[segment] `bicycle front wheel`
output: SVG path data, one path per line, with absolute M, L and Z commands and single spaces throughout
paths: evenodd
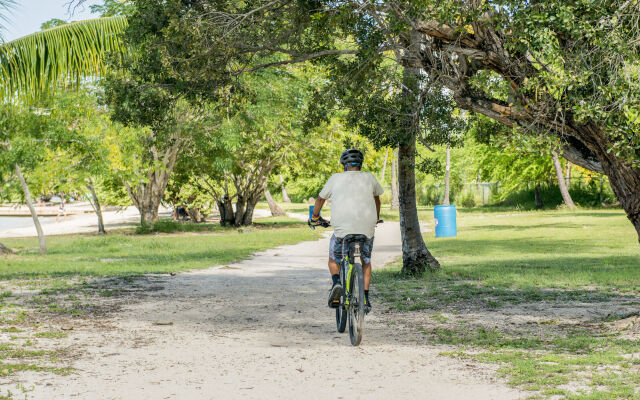
M 360 263 L 354 263 L 353 267 L 353 271 L 350 278 L 350 298 L 348 311 L 349 317 L 349 331 L 352 346 L 358 346 L 362 339 L 362 335 L 364 327 L 365 306 L 364 295 L 364 281 L 362 267 Z

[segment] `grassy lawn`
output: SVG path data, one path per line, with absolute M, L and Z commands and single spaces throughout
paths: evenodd
M 448 345 L 448 355 L 500 364 L 500 370 L 511 384 L 530 391 L 533 398 L 605 399 L 614 398 L 640 398 L 640 249 L 635 231 L 622 212 L 615 210 L 480 213 L 461 210 L 458 215 L 458 237 L 435 239 L 433 232 L 425 234 L 428 247 L 444 266 L 441 272 L 408 279 L 399 275 L 399 265 L 374 273 L 375 294 L 391 309 L 410 312 L 401 315 L 423 333 L 425 343 Z M 433 223 L 432 210 L 423 210 L 420 219 L 430 227 Z
M 0 279 L 88 275 L 100 276 L 111 275 L 126 275 L 148 273 L 165 273 L 195 268 L 202 268 L 239 260 L 259 251 L 278 246 L 316 238 L 320 234 L 311 230 L 302 222 L 286 218 L 258 218 L 252 227 L 238 229 L 221 227 L 217 224 L 177 224 L 166 221 L 158 225 L 156 233 L 140 235 L 129 232 L 110 234 L 104 236 L 88 235 L 75 235 L 53 236 L 47 238 L 48 253 L 45 257 L 37 254 L 37 238 L 13 239 L 4 239 L 3 243 L 18 252 L 16 256 L 0 257 Z M 164 234 L 159 232 L 178 232 Z

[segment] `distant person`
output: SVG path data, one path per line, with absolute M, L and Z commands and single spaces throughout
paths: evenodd
M 67 215 L 66 212 L 64 202 L 60 202 L 59 209 L 58 207 L 58 212 L 56 218 L 56 222 L 58 222 L 59 218 L 62 217 L 64 221 L 64 218 L 65 220 Z
M 331 210 L 331 224 L 334 228 L 334 233 L 331 238 L 330 243 L 328 264 L 332 279 L 332 286 L 328 302 L 330 307 L 339 307 L 339 300 L 344 290 L 340 281 L 339 268 L 342 261 L 342 254 L 343 238 L 350 234 L 361 234 L 367 237 L 362 253 L 362 266 L 364 278 L 365 308 L 367 314 L 371 309 L 371 304 L 369 300 L 369 287 L 372 267 L 371 262 L 371 254 L 373 246 L 375 227 L 379 219 L 381 202 L 379 196 L 383 193 L 383 189 L 374 176 L 370 173 L 361 171 L 362 164 L 364 159 L 363 155 L 358 149 L 350 149 L 343 152 L 340 159 L 344 172 L 332 175 L 319 194 L 314 206 L 313 214 L 309 220 L 310 224 L 318 225 L 325 221 L 320 216 L 320 212 L 327 199 L 332 199 Z

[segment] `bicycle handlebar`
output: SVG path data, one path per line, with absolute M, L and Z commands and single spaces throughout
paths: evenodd
M 314 231 L 316 226 L 321 226 L 325 228 L 330 227 L 330 221 L 325 221 L 325 223 L 314 225 L 311 222 L 311 220 L 308 220 L 308 226 Z M 384 220 L 380 219 L 378 221 L 377 219 L 376 225 L 383 223 L 384 223 Z

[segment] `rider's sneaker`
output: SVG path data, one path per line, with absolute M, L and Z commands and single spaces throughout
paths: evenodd
M 365 314 L 366 314 L 370 313 L 372 308 L 369 299 L 365 299 L 365 305 L 364 310 L 365 308 Z
M 328 301 L 328 303 L 329 307 L 336 308 L 339 306 L 340 302 L 340 297 L 341 297 L 343 293 L 343 289 L 342 285 L 338 282 L 333 285 L 330 291 L 330 295 Z

